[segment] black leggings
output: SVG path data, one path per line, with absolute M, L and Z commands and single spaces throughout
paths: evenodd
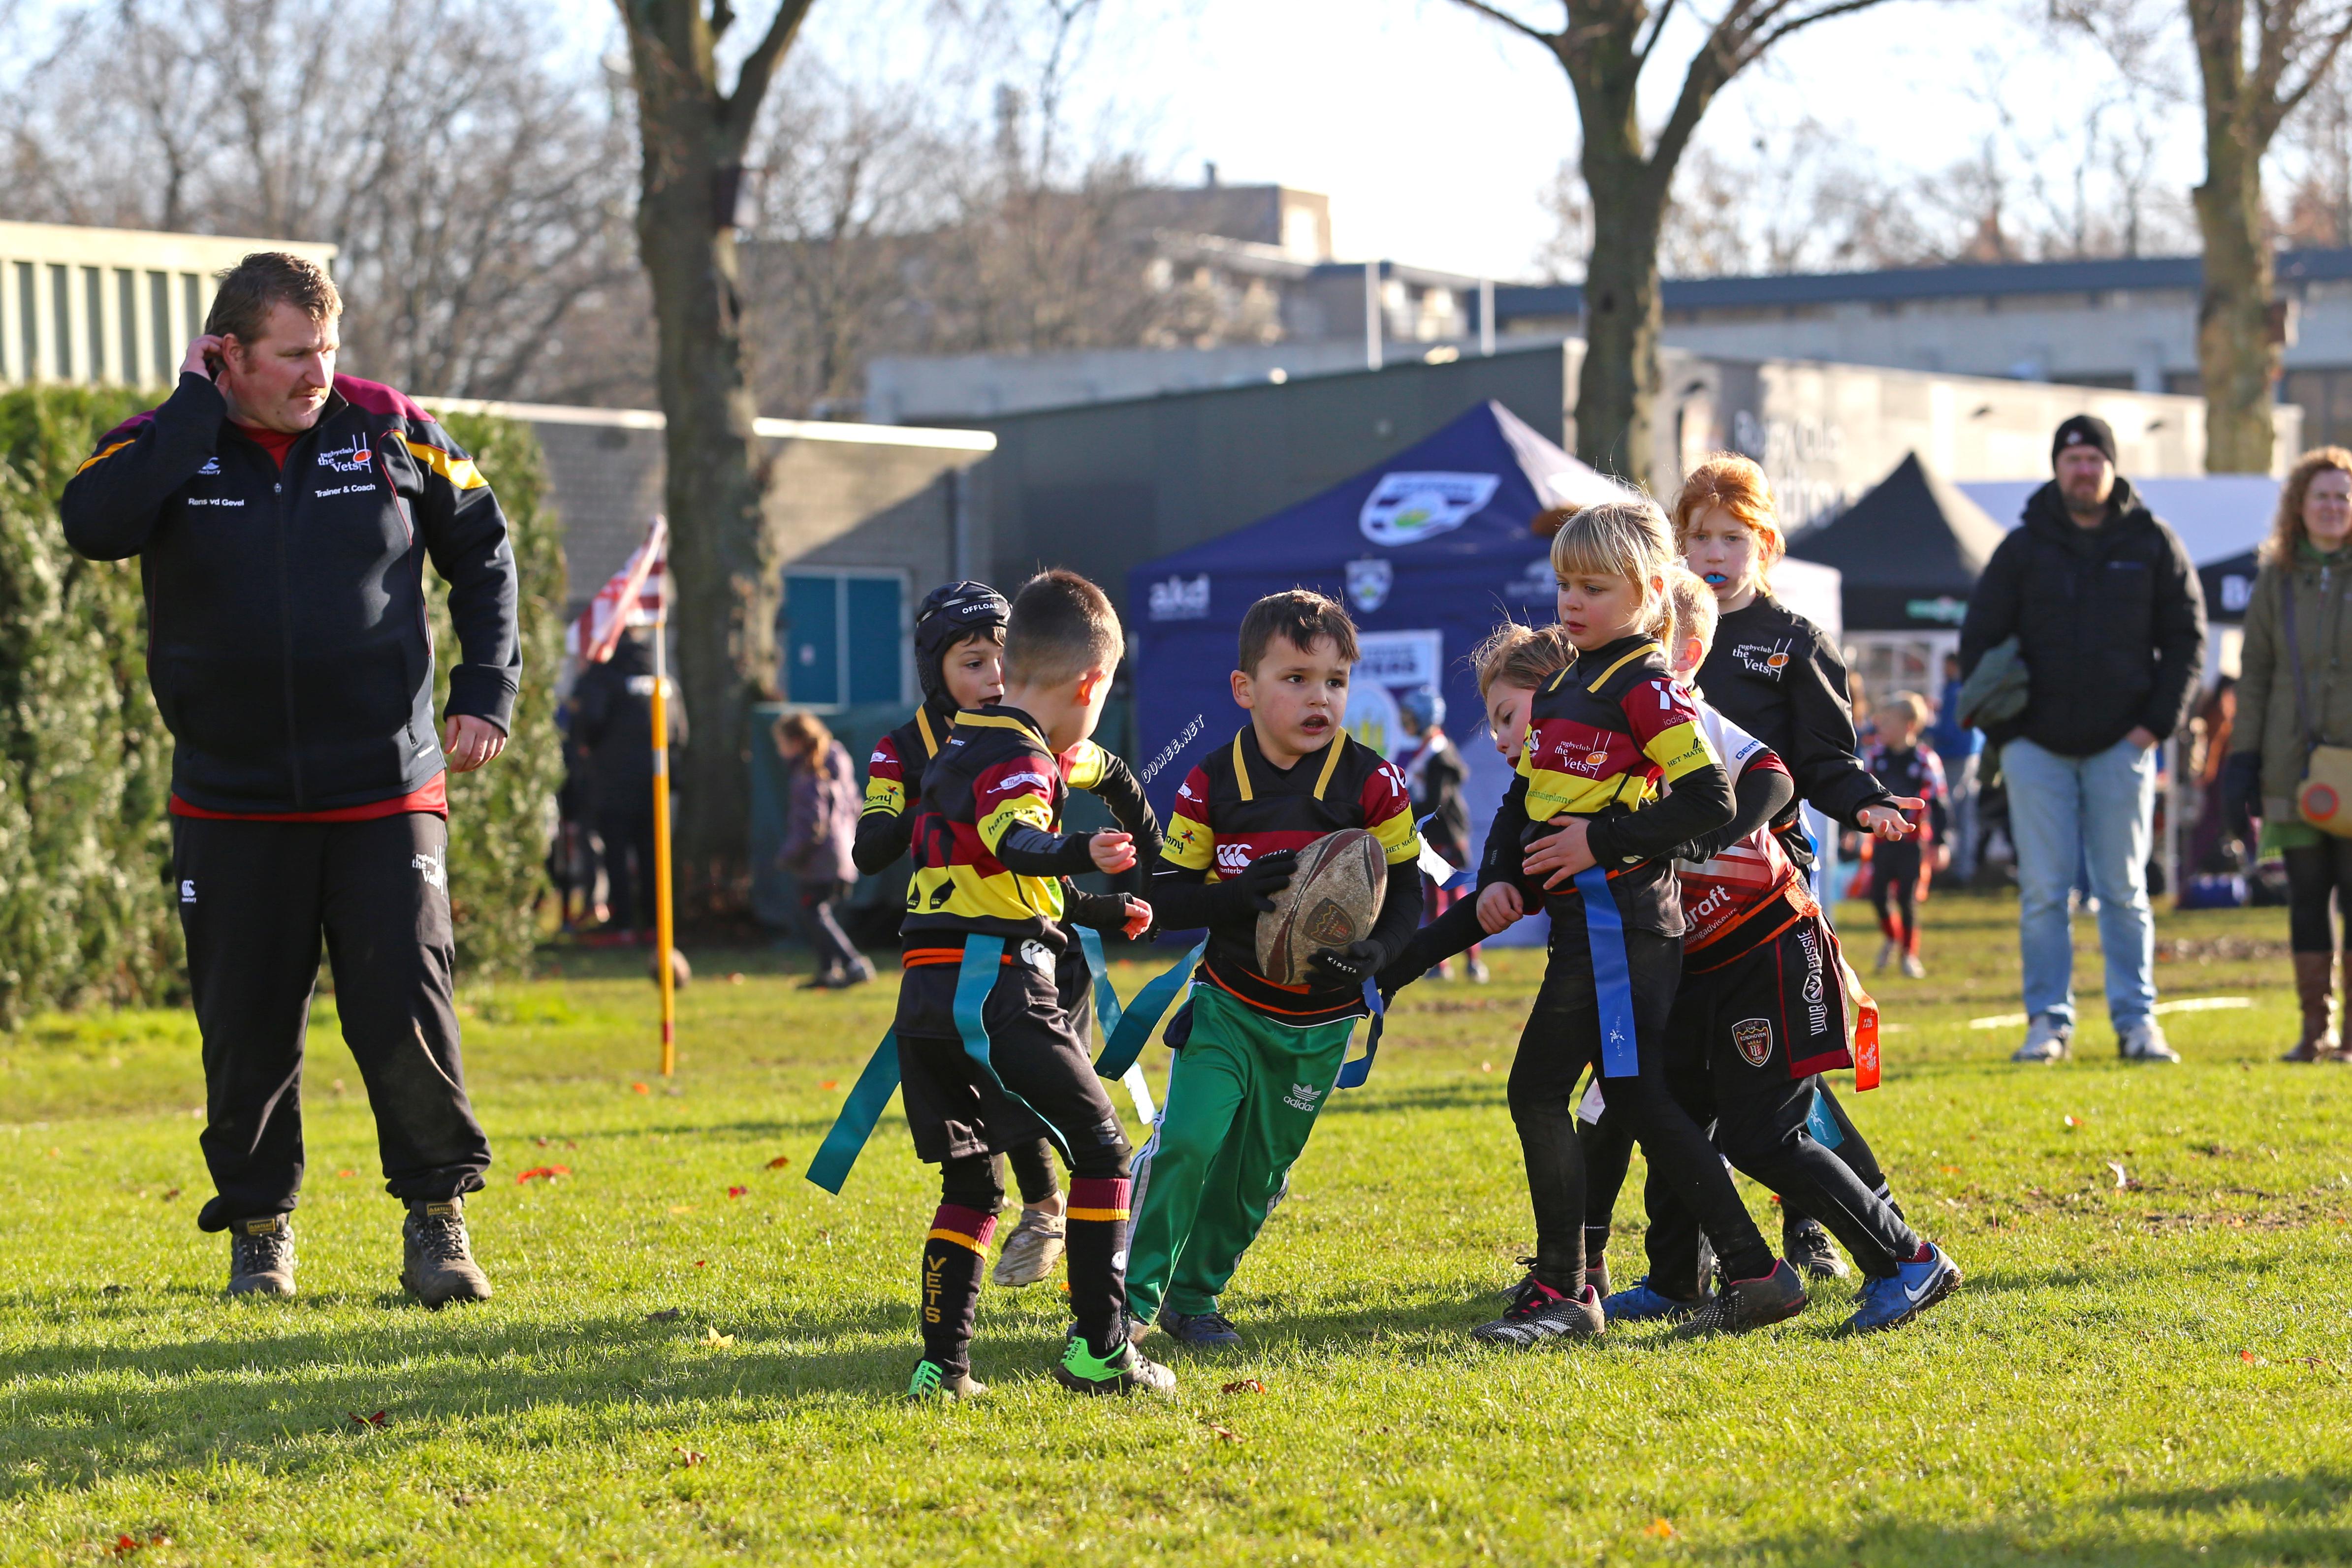
M 2337 946 L 2331 909 L 2331 900 L 2352 913 L 2352 840 L 2325 834 L 2319 846 L 2285 849 L 2284 855 L 2288 883 L 2291 950 L 2297 953 L 2333 954 Z
M 1916 845 L 1881 842 L 1873 848 L 1871 894 L 1883 934 L 1905 953 L 1916 954 L 1918 936 L 1916 897 L 1922 861 L 1920 850 Z
M 1005 1152 L 1003 1158 L 1013 1176 L 1024 1206 L 1034 1206 L 1054 1197 L 1059 1192 L 1058 1171 L 1052 1145 L 1041 1138 L 1034 1143 L 1019 1145 Z
M 1535 1272 L 1543 1283 L 1572 1293 L 1582 1289 L 1585 1277 L 1586 1168 L 1574 1111 L 1578 1079 L 1600 1053 L 1600 1031 L 1592 970 L 1581 919 L 1558 921 L 1546 974 L 1522 1036 L 1507 1090 L 1510 1108 L 1519 1134 L 1537 1228 Z M 1640 1061 L 1639 1074 L 1605 1080 L 1604 1093 L 1632 1128 L 1664 1193 L 1695 1216 L 1736 1280 L 1759 1277 L 1772 1269 L 1772 1257 L 1703 1130 L 1669 1089 L 1664 1036 L 1681 974 L 1680 939 L 1630 930 L 1625 935 Z

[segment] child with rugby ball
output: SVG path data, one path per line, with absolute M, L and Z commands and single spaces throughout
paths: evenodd
M 1355 1020 L 1364 1013 L 1363 983 L 1409 940 L 1421 915 L 1420 848 L 1406 786 L 1397 768 L 1342 729 L 1351 669 L 1360 656 L 1354 624 L 1336 601 L 1298 589 L 1260 599 L 1244 617 L 1231 690 L 1251 722 L 1189 774 L 1179 790 L 1160 861 L 1148 889 L 1163 927 L 1209 931 L 1190 1007 L 1170 1024 L 1169 1041 L 1177 1051 L 1128 1263 L 1128 1307 L 1139 1331 L 1153 1321 L 1181 1343 L 1203 1349 L 1237 1345 L 1240 1336 L 1218 1303 L 1335 1084 Z M 1319 977 L 1302 987 L 1278 983 L 1256 972 L 1256 917 L 1289 883 L 1297 851 L 1343 828 L 1369 830 L 1380 843 L 1389 871 L 1381 913 L 1370 937 L 1315 955 Z

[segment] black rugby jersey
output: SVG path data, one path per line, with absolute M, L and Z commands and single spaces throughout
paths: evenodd
M 1259 856 L 1281 850 L 1296 851 L 1333 831 L 1360 827 L 1374 833 L 1391 867 L 1417 862 L 1420 851 L 1408 788 L 1396 767 L 1344 732 L 1287 769 L 1275 768 L 1258 749 L 1254 727 L 1245 727 L 1187 776 L 1174 801 L 1162 858 L 1165 864 L 1217 881 L 1235 876 Z M 1212 923 L 1203 967 L 1209 979 L 1250 1005 L 1286 1023 L 1308 1024 L 1349 1017 L 1362 1010 L 1361 995 L 1352 987 L 1282 986 L 1255 972 L 1256 914 Z

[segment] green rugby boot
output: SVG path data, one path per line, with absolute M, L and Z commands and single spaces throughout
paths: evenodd
M 492 1294 L 491 1283 L 471 1256 L 461 1197 L 442 1200 L 410 1199 L 403 1226 L 404 1266 L 400 1282 L 429 1309 L 437 1309 L 452 1301 L 488 1300 Z
M 1121 1343 L 1108 1358 L 1097 1358 L 1089 1350 L 1083 1336 L 1074 1331 L 1069 1336 L 1064 1354 L 1053 1369 L 1054 1377 L 1066 1388 L 1087 1395 L 1128 1395 L 1139 1391 L 1172 1396 L 1178 1384 L 1173 1371 L 1145 1357 L 1131 1343 Z
M 289 1216 L 282 1214 L 235 1221 L 230 1227 L 231 1267 L 226 1294 L 229 1296 L 258 1295 L 290 1297 L 296 1294 L 294 1242 Z
M 908 1402 L 957 1402 L 977 1398 L 988 1394 L 987 1385 L 977 1381 L 967 1373 L 949 1373 L 936 1362 L 925 1359 L 919 1362 L 911 1377 L 907 1395 Z

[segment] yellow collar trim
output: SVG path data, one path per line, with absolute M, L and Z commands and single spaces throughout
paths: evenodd
M 1597 694 L 1602 685 L 1622 666 L 1653 653 L 1664 653 L 1661 644 L 1650 640 L 1622 656 L 1606 668 L 1588 686 L 1588 692 Z
M 1320 800 L 1335 771 L 1339 757 L 1349 743 L 1349 737 L 1345 730 L 1338 731 L 1328 747 L 1328 754 L 1313 792 L 1315 799 Z
M 1020 720 L 1003 715 L 991 715 L 970 711 L 959 712 L 956 726 L 1010 729 L 1023 736 L 1049 756 L 1054 755 L 1052 747 L 1033 728 Z
M 1328 743 L 1327 758 L 1313 790 L 1313 799 L 1321 800 L 1336 770 L 1337 764 L 1350 737 L 1345 730 L 1336 733 L 1332 742 Z M 1247 731 L 1237 731 L 1232 745 L 1233 762 L 1241 800 L 1244 802 L 1254 800 L 1254 791 L 1246 767 L 1243 740 Z
M 927 711 L 919 707 L 917 716 L 919 733 L 926 747 L 927 758 L 936 758 L 940 748 L 940 742 L 929 723 Z
M 1241 800 L 1245 802 L 1254 800 L 1254 792 L 1246 767 L 1243 744 L 1244 732 L 1237 731 L 1233 742 L 1233 761 Z

